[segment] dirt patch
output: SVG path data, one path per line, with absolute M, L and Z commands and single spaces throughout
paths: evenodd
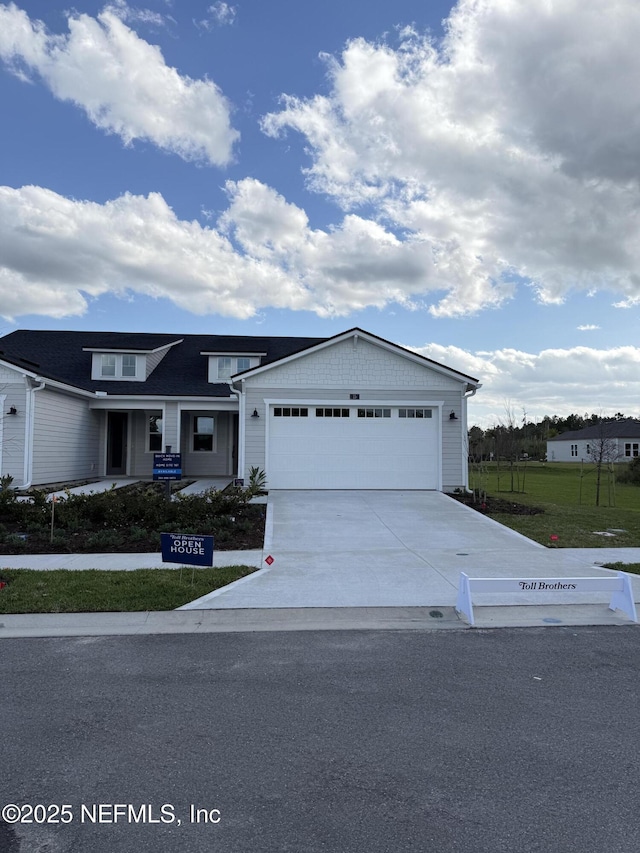
M 535 515 L 544 513 L 544 509 L 538 507 L 526 505 L 510 500 L 488 495 L 482 500 L 475 496 L 464 493 L 455 493 L 448 496 L 483 514 L 488 515 L 500 514 L 523 515 Z

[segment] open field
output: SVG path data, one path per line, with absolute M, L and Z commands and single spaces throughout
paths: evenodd
M 616 483 L 603 471 L 601 483 L 600 506 L 595 506 L 596 488 L 594 466 L 566 463 L 549 463 L 529 462 L 526 466 L 521 462 L 513 479 L 515 491 L 511 491 L 511 473 L 503 462 L 500 472 L 495 463 L 470 466 L 470 486 L 479 492 L 510 499 L 518 503 L 542 508 L 544 512 L 537 515 L 525 515 L 505 513 L 490 513 L 497 521 L 545 545 L 556 547 L 640 547 L 640 487 Z
M 132 571 L 66 570 L 40 571 L 21 569 L 0 569 L 0 582 L 7 583 L 0 591 L 0 613 L 57 613 L 173 610 L 201 596 L 254 572 L 255 568 L 247 566 L 230 566 L 221 568 L 143 569 Z

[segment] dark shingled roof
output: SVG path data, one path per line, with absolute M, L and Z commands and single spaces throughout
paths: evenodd
M 632 419 L 622 419 L 594 425 L 578 430 L 567 431 L 549 439 L 551 442 L 589 439 L 612 438 L 640 438 L 640 421 Z
M 18 330 L 0 339 L 0 358 L 44 377 L 89 391 L 104 391 L 108 394 L 178 396 L 200 396 L 229 397 L 231 394 L 227 383 L 212 384 L 207 381 L 208 359 L 201 352 L 266 353 L 260 364 L 267 364 L 322 342 L 327 338 L 160 334 L 101 332 Z M 183 341 L 172 346 L 145 382 L 91 380 L 92 353 L 82 349 L 122 349 L 130 351 L 145 351 L 168 345 L 177 341 Z

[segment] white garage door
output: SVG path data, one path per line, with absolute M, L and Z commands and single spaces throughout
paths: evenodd
M 270 405 L 267 471 L 269 487 L 283 489 L 434 489 L 438 487 L 438 408 L 403 407 L 331 406 L 318 404 L 301 406 Z

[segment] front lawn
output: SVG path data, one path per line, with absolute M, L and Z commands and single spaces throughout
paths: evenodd
M 500 513 L 492 514 L 491 517 L 503 524 L 542 544 L 552 547 L 579 548 L 626 547 L 640 547 L 640 511 L 626 510 L 614 508 L 601 508 L 566 506 L 539 501 L 538 506 L 545 512 L 535 515 L 516 515 Z
M 500 471 L 495 463 L 470 467 L 470 487 L 475 489 L 476 501 L 469 504 L 505 525 L 542 544 L 552 547 L 596 548 L 609 547 L 640 547 L 640 487 L 628 484 L 619 484 L 606 474 L 601 477 L 600 506 L 595 506 L 596 488 L 594 466 L 565 463 L 520 463 L 513 479 L 514 491 L 511 491 L 511 473 L 503 463 Z M 493 505 L 494 499 L 500 499 L 497 505 Z
M 257 570 L 253 567 L 239 565 L 222 568 L 142 569 L 131 571 L 69 570 L 41 571 L 22 569 L 0 569 L 0 584 L 5 584 L 0 590 L 0 614 L 150 611 L 172 610 Z
M 549 502 L 569 506 L 596 507 L 597 470 L 593 464 L 547 462 L 518 462 L 511 473 L 508 463 L 502 462 L 499 466 L 495 463 L 470 464 L 469 469 L 470 488 L 499 496 L 513 495 L 514 499 L 523 503 Z M 615 475 L 625 469 L 627 465 L 621 464 L 612 466 L 612 475 L 604 469 L 601 473 L 600 492 L 600 507 L 612 506 L 624 509 L 640 510 L 640 486 L 616 482 Z
M 634 574 L 640 575 L 640 563 L 628 563 L 628 564 L 617 562 L 613 563 L 604 564 L 606 568 L 612 569 L 618 571 L 622 571 Z

